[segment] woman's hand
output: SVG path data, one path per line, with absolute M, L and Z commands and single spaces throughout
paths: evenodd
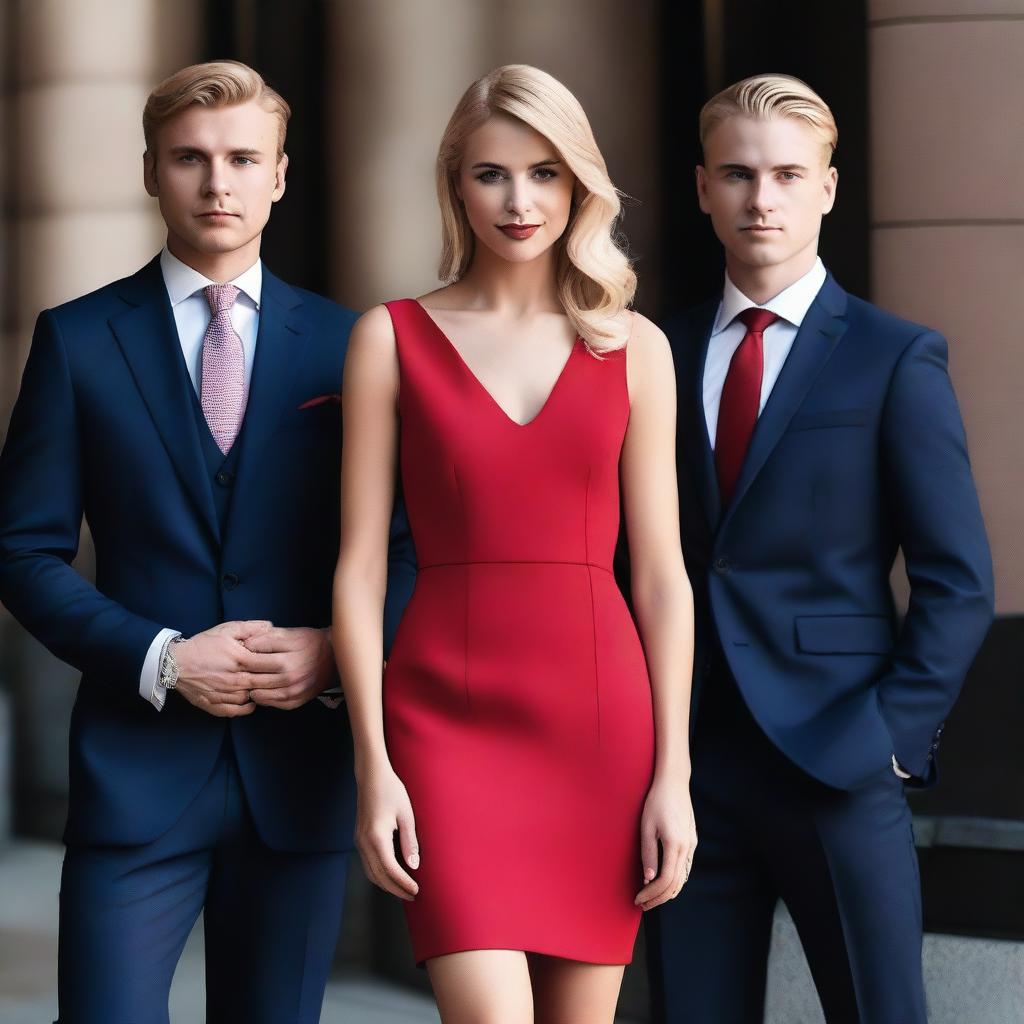
M 646 911 L 677 896 L 688 878 L 697 844 L 697 836 L 687 779 L 656 777 L 647 795 L 641 821 L 641 851 L 644 874 L 644 884 L 634 902 Z M 658 872 L 659 842 L 661 849 L 661 868 Z
M 394 832 L 398 832 L 402 857 L 413 871 L 419 866 L 418 844 L 412 807 L 406 788 L 388 763 L 366 773 L 359 781 L 356 833 L 356 843 L 366 875 L 376 885 L 401 899 L 411 901 L 418 892 L 418 885 L 397 860 L 394 845 Z

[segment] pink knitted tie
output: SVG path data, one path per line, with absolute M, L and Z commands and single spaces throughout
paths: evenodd
M 240 290 L 231 284 L 213 284 L 203 288 L 212 316 L 204 336 L 202 351 L 201 407 L 213 436 L 222 453 L 227 454 L 239 432 L 245 411 L 247 397 L 244 373 L 244 354 L 242 342 L 230 319 L 230 311 Z

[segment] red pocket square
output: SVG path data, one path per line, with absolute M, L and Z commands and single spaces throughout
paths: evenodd
M 340 393 L 332 393 L 314 397 L 304 402 L 297 407 L 299 411 L 313 408 L 328 403 L 334 403 L 340 406 L 342 399 Z

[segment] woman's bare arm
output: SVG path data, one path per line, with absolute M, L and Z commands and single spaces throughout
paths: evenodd
M 359 790 L 356 841 L 369 879 L 393 894 L 408 899 L 417 891 L 416 883 L 395 859 L 392 834 L 399 832 L 403 856 L 412 869 L 419 865 L 411 805 L 405 790 L 391 766 L 384 741 L 382 693 L 383 611 L 387 584 L 388 538 L 397 471 L 399 366 L 393 325 L 385 307 L 379 305 L 360 318 L 352 330 L 346 358 L 342 391 L 343 445 L 341 476 L 341 542 L 334 579 L 332 640 L 353 733 L 356 777 Z
M 693 600 L 681 552 L 676 467 L 676 406 L 675 377 L 669 344 L 662 331 L 638 314 L 627 349 L 627 373 L 630 396 L 630 418 L 622 451 L 621 471 L 625 516 L 630 553 L 632 598 L 650 675 L 654 714 L 656 754 L 654 778 L 644 811 L 641 840 L 645 885 L 637 900 L 646 910 L 675 895 L 685 878 L 696 843 L 689 793 L 690 766 L 688 728 L 693 651 Z M 657 872 L 659 840 L 662 847 L 661 871 Z

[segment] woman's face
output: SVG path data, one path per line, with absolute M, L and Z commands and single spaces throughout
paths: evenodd
M 469 224 L 478 241 L 500 258 L 512 262 L 528 262 L 548 251 L 565 230 L 569 219 L 575 178 L 550 142 L 541 134 L 517 119 L 503 115 L 495 115 L 468 137 L 456 181 L 456 190 L 463 202 Z

